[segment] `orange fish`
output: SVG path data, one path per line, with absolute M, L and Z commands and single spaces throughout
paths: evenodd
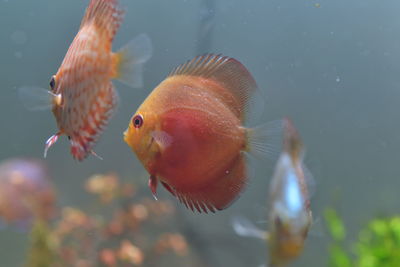
M 221 210 L 227 207 L 240 196 L 248 181 L 245 153 L 250 151 L 252 147 L 258 150 L 266 150 L 261 137 L 265 127 L 247 128 L 243 126 L 250 99 L 257 87 L 255 81 L 250 73 L 239 61 L 225 56 L 209 54 L 197 57 L 175 68 L 164 81 L 155 88 L 134 114 L 124 135 L 125 140 L 150 174 L 149 187 L 155 197 L 158 181 L 172 194 L 178 198 L 188 208 L 202 212 Z
M 72 156 L 78 160 L 83 160 L 90 153 L 95 155 L 92 149 L 113 114 L 118 102 L 118 96 L 110 79 L 117 79 L 134 87 L 142 87 L 142 64 L 151 57 L 151 43 L 149 38 L 143 34 L 137 37 L 116 53 L 112 52 L 112 42 L 116 33 L 122 22 L 123 12 L 118 6 L 118 0 L 91 0 L 84 16 L 78 33 L 72 43 L 57 73 L 50 80 L 52 109 L 56 119 L 59 131 L 47 140 L 44 154 L 46 158 L 47 151 L 57 140 L 60 135 L 67 135 L 70 140 Z

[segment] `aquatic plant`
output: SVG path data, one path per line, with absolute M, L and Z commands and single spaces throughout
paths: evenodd
M 346 237 L 346 230 L 342 220 L 338 215 L 334 209 L 327 209 L 325 212 L 325 220 L 327 224 L 329 232 L 333 242 L 330 246 L 330 251 L 329 266 L 334 267 L 345 267 L 349 266 L 366 267 L 388 267 L 399 266 L 400 260 L 400 215 L 383 218 L 374 218 L 359 232 L 357 240 L 351 245 L 350 249 L 346 249 L 345 243 Z
M 12 159 L 1 162 L 0 166 L 0 219 L 10 224 L 25 228 L 29 226 L 34 219 L 46 221 L 50 220 L 54 216 L 55 208 L 55 190 L 51 182 L 48 171 L 42 161 L 26 159 Z
M 93 214 L 73 207 L 63 207 L 60 212 L 60 217 L 50 223 L 38 220 L 32 229 L 31 236 L 31 246 L 28 252 L 28 267 L 52 266 L 56 267 L 71 266 L 90 267 L 95 266 L 148 266 L 154 265 L 165 256 L 182 258 L 188 255 L 190 251 L 185 238 L 179 233 L 160 230 L 167 229 L 173 220 L 175 211 L 171 203 L 166 201 L 157 201 L 144 197 L 139 197 L 133 184 L 123 184 L 115 173 L 104 175 L 95 175 L 89 178 L 85 185 L 86 191 L 95 197 L 97 206 Z M 158 229 L 153 231 L 148 229 Z

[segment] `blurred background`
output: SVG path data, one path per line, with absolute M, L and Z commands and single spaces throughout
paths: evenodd
M 133 201 L 153 201 L 147 185 L 148 175 L 133 153 L 123 140 L 122 135 L 133 113 L 155 86 L 162 81 L 171 69 L 196 55 L 208 52 L 221 53 L 238 59 L 250 70 L 267 99 L 259 124 L 289 115 L 297 126 L 307 148 L 306 164 L 315 178 L 315 189 L 311 200 L 314 220 L 303 254 L 292 266 L 326 266 L 330 239 L 323 224 L 323 210 L 329 206 L 335 207 L 342 216 L 348 227 L 348 240 L 355 239 L 359 229 L 375 216 L 399 213 L 400 172 L 398 165 L 400 142 L 398 117 L 400 44 L 399 2 L 394 0 L 381 1 L 369 0 L 358 1 L 264 0 L 255 1 L 171 0 L 120 0 L 126 11 L 125 19 L 113 43 L 114 51 L 139 33 L 147 33 L 153 41 L 153 56 L 145 66 L 145 87 L 137 90 L 115 82 L 121 101 L 117 112 L 102 136 L 95 150 L 104 160 L 91 157 L 80 163 L 72 159 L 67 138 L 63 137 L 50 150 L 45 161 L 57 194 L 57 207 L 75 207 L 90 215 L 101 213 L 104 221 L 113 217 L 112 208 L 118 207 L 118 203 L 101 205 L 85 186 L 88 178 L 96 174 L 116 173 L 120 183 L 134 184 L 135 194 Z M 0 0 L 0 55 L 1 91 L 0 104 L 1 139 L 0 159 L 19 158 L 42 159 L 45 140 L 58 130 L 51 111 L 33 112 L 26 110 L 18 99 L 17 88 L 28 85 L 47 88 L 50 78 L 57 70 L 69 46 L 77 32 L 88 1 L 35 0 Z M 254 175 L 249 186 L 240 199 L 227 209 L 213 214 L 198 214 L 188 210 L 163 189 L 159 189 L 159 200 L 170 205 L 174 215 L 169 215 L 159 224 L 148 224 L 134 231 L 142 236 L 154 236 L 164 232 L 180 234 L 189 248 L 182 260 L 166 257 L 147 266 L 258 266 L 265 262 L 267 250 L 264 241 L 236 236 L 231 226 L 232 217 L 238 215 L 247 217 L 261 228 L 267 228 L 267 190 L 273 166 L 254 161 Z M 29 230 L 5 224 L 0 232 L 0 266 L 20 266 L 25 263 L 29 242 Z

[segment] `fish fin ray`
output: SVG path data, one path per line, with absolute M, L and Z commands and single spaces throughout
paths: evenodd
M 143 87 L 143 64 L 151 58 L 152 54 L 152 43 L 150 38 L 145 34 L 140 34 L 127 44 L 118 51 L 114 56 L 116 59 L 116 75 L 115 79 L 116 79 L 131 87 L 138 88 Z
M 47 157 L 47 153 L 49 148 L 56 143 L 58 139 L 61 134 L 61 132 L 59 132 L 49 138 L 46 142 L 45 144 L 44 157 L 45 158 Z
M 172 136 L 171 136 L 167 133 L 163 131 L 154 131 L 150 133 L 152 137 L 153 138 L 160 148 L 160 151 L 163 152 L 167 147 L 171 145 L 172 141 Z
M 52 100 L 54 96 L 54 94 L 47 90 L 43 88 L 35 87 L 29 87 L 26 86 L 18 88 L 18 95 L 21 102 L 27 110 L 32 111 L 38 111 L 47 110 L 51 108 L 52 106 Z
M 161 180 L 161 184 L 174 196 L 175 196 L 175 191 L 166 183 L 162 181 Z
M 301 166 L 303 173 L 305 182 L 305 186 L 307 191 L 307 199 L 308 205 L 306 206 L 309 206 L 310 198 L 315 194 L 316 188 L 316 183 L 315 179 L 313 175 L 306 165 L 303 162 Z
M 85 120 L 80 128 L 70 136 L 71 140 L 70 141 L 71 145 L 70 150 L 74 158 L 80 161 L 84 160 L 89 154 L 93 154 L 93 148 L 97 142 L 102 132 L 103 132 L 109 121 L 114 114 L 119 101 L 118 94 L 111 82 L 108 87 L 101 88 L 99 91 L 99 97 L 96 98 L 94 103 L 91 103 L 91 109 L 89 115 L 84 118 Z
M 252 237 L 260 239 L 267 240 L 268 238 L 268 234 L 267 232 L 260 229 L 256 226 L 248 219 L 242 216 L 235 216 L 231 221 L 231 222 L 233 229 L 237 235 L 245 237 Z
M 252 128 L 246 128 L 246 139 L 247 137 L 246 151 L 257 158 L 275 160 L 279 155 L 282 149 L 283 120 L 276 120 L 269 122 L 265 123 Z
M 168 77 L 181 75 L 196 76 L 204 78 L 208 78 L 217 82 L 226 88 L 232 94 L 234 101 L 231 101 L 228 106 L 234 109 L 236 114 L 243 120 L 249 108 L 249 100 L 251 99 L 251 95 L 257 90 L 257 84 L 252 76 L 245 66 L 235 59 L 219 54 L 207 54 L 198 56 L 187 62 L 182 64 L 175 68 L 169 73 Z
M 152 175 L 151 174 L 148 182 L 148 185 L 150 189 L 155 200 L 158 200 L 157 196 L 157 192 L 158 180 L 156 176 Z
M 99 156 L 95 151 L 91 150 L 90 153 L 91 154 L 95 157 L 100 160 L 103 160 L 103 157 Z
M 90 23 L 94 23 L 98 28 L 105 32 L 110 39 L 112 41 L 122 22 L 123 18 L 124 12 L 118 5 L 118 0 L 91 0 L 87 8 L 84 16 L 81 23 L 81 28 Z

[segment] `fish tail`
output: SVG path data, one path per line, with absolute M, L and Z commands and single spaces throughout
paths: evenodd
M 118 0 L 91 0 L 84 16 L 81 23 L 81 28 L 88 24 L 93 23 L 97 26 L 100 31 L 104 32 L 111 42 L 114 38 L 114 37 L 122 22 L 124 13 L 122 9 L 118 5 Z
M 281 151 L 282 147 L 282 136 L 284 125 L 284 120 L 276 120 L 250 128 L 245 128 L 246 134 L 246 145 L 244 150 L 249 153 L 258 158 L 262 158 L 273 159 L 277 158 Z
M 200 213 L 216 212 L 218 210 L 222 210 L 226 208 L 240 197 L 241 193 L 246 187 L 248 178 L 246 172 L 245 158 L 241 155 L 238 155 L 230 164 L 231 168 L 223 171 L 220 175 L 221 179 L 205 186 L 191 191 L 178 189 L 170 187 L 167 188 L 173 195 L 177 197 L 180 202 L 193 211 L 197 210 Z
M 151 58 L 152 54 L 152 44 L 150 38 L 145 34 L 140 34 L 123 47 L 116 53 L 114 55 L 114 78 L 132 87 L 137 88 L 143 87 L 143 64 Z

